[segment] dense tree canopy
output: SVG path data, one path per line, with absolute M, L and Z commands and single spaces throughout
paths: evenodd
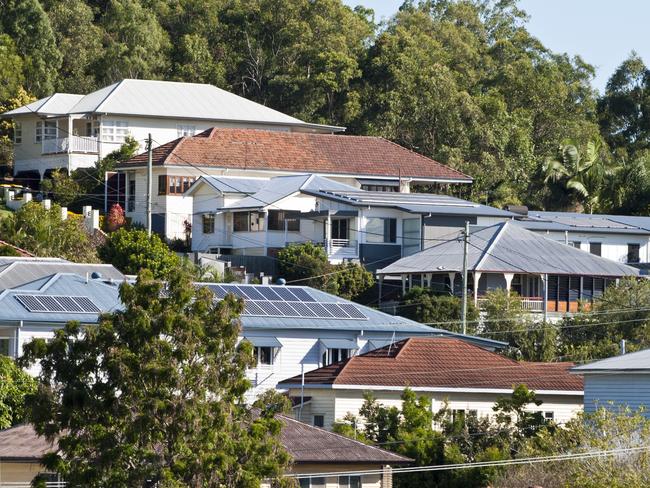
M 515 0 L 406 0 L 395 15 L 378 25 L 371 10 L 362 7 L 350 8 L 340 0 L 6 0 L 0 3 L 0 34 L 0 105 L 7 107 L 22 88 L 35 97 L 47 96 L 54 90 L 84 93 L 126 77 L 162 79 L 211 83 L 307 121 L 348 126 L 348 133 L 381 135 L 465 172 L 476 179 L 473 185 L 449 190 L 491 204 L 523 203 L 535 208 L 564 209 L 580 205 L 588 211 L 645 212 L 650 204 L 650 162 L 645 150 L 650 149 L 650 76 L 642 59 L 633 52 L 613 74 L 601 98 L 591 86 L 595 69 L 580 58 L 550 51 L 526 29 L 527 16 Z M 544 164 L 567 140 L 583 154 L 591 141 L 599 146 L 599 166 L 610 175 L 590 188 L 588 197 L 548 179 Z M 11 127 L 3 126 L 0 136 L 10 134 Z
M 3 354 L 7 352 L 0 350 L 0 429 L 5 429 L 17 424 L 25 421 L 26 408 L 25 399 L 28 394 L 33 394 L 36 390 L 36 382 L 30 375 L 25 372 L 9 357 Z

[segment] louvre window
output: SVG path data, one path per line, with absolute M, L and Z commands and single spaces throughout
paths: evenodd
M 601 256 L 602 254 L 602 243 L 598 242 L 591 242 L 590 245 L 590 253 L 597 256 Z
M 640 246 L 641 245 L 632 243 L 627 245 L 628 248 L 627 253 L 627 263 L 639 263 L 640 261 Z
M 300 232 L 300 221 L 299 212 L 286 211 L 280 210 L 269 210 L 268 215 L 268 229 L 276 231 L 284 231 L 286 226 L 287 231 Z
M 324 415 L 314 415 L 313 418 L 313 425 L 317 427 L 323 428 L 324 426 Z
M 57 121 L 38 121 L 36 123 L 35 142 L 41 142 L 42 140 L 57 139 Z

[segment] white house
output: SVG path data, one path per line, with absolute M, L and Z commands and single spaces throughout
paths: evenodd
M 153 152 L 153 179 L 152 224 L 155 231 L 171 238 L 185 236 L 184 221 L 191 221 L 192 198 L 183 195 L 195 180 L 202 176 L 226 177 L 267 180 L 274 177 L 312 174 L 325 177 L 358 189 L 387 192 L 409 192 L 411 184 L 418 183 L 441 186 L 471 183 L 471 178 L 457 171 L 382 138 L 374 137 L 264 130 L 214 128 L 191 137 L 183 137 L 158 147 Z M 124 192 L 120 192 L 116 199 L 127 209 L 127 215 L 137 222 L 146 223 L 145 204 L 148 156 L 141 154 L 117 167 L 124 180 Z
M 276 251 L 291 243 L 310 241 L 323 245 L 331 262 L 337 263 L 346 260 L 356 260 L 373 270 L 439 242 L 441 236 L 457 230 L 455 226 L 466 220 L 483 225 L 489 225 L 511 219 L 515 214 L 494 208 L 443 195 L 367 191 L 331 178 L 314 175 L 276 176 L 268 180 L 225 176 L 201 176 L 184 195 L 193 198 L 192 227 L 192 251 L 253 256 L 273 256 Z
M 223 90 L 211 85 L 151 80 L 125 79 L 86 95 L 57 93 L 0 115 L 14 120 L 15 176 L 36 185 L 52 169 L 62 168 L 69 171 L 94 165 L 96 161 L 119 147 L 129 135 L 135 138 L 144 151 L 144 140 L 151 134 L 155 147 L 183 136 L 190 136 L 212 127 L 233 127 L 288 131 L 302 131 L 324 133 L 343 131 L 345 128 L 307 123 Z
M 600 256 L 622 263 L 637 265 L 650 262 L 650 217 L 595 214 L 586 214 L 567 212 L 524 211 L 524 215 L 517 218 L 518 224 L 534 232 L 540 233 L 552 239 Z
M 586 413 L 593 412 L 599 408 L 604 408 L 614 411 L 621 411 L 628 408 L 632 411 L 643 409 L 643 415 L 650 418 L 650 412 L 648 408 L 650 404 L 650 348 L 641 351 L 625 354 L 590 363 L 573 368 L 572 372 L 584 377 L 584 408 Z
M 566 422 L 582 409 L 583 391 L 581 378 L 568 372 L 573 363 L 534 363 L 518 362 L 455 338 L 433 338 L 413 337 L 348 359 L 280 382 L 277 387 L 286 389 L 299 406 L 293 413 L 299 419 L 329 428 L 350 413 L 357 416 L 364 402 L 364 392 L 372 392 L 379 403 L 385 406 L 401 407 L 401 395 L 406 387 L 431 399 L 433 411 L 437 411 L 446 404 L 454 415 L 494 416 L 492 408 L 498 398 L 511 395 L 514 387 L 522 383 L 535 392 L 543 403 L 539 407 L 531 404 L 530 409 L 542 412 L 545 418 L 560 423 Z
M 242 336 L 254 345 L 257 357 L 257 366 L 248 372 L 253 385 L 251 396 L 275 387 L 279 380 L 304 372 L 412 335 L 421 336 L 440 335 L 457 337 L 454 333 L 420 324 L 404 318 L 390 315 L 308 287 L 220 284 L 201 284 L 196 286 L 208 286 L 219 300 L 230 292 L 245 300 L 245 311 L 241 318 Z M 45 263 L 34 260 L 31 271 L 24 265 L 25 281 L 19 284 L 14 278 L 12 287 L 0 292 L 0 353 L 16 358 L 22 354 L 24 344 L 36 337 L 48 339 L 53 336 L 55 330 L 72 320 L 91 325 L 96 324 L 101 313 L 120 310 L 122 306 L 118 294 L 121 281 L 95 269 L 88 273 L 66 269 L 56 272 L 56 266 L 48 263 L 46 271 L 42 269 Z M 468 336 L 462 336 L 467 340 L 491 349 L 503 347 L 501 342 Z M 0 274 L 0 289 L 4 288 Z

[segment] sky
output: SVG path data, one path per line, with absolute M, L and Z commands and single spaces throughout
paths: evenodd
M 548 48 L 556 52 L 578 55 L 596 68 L 596 76 L 592 85 L 602 93 L 610 76 L 622 61 L 634 50 L 643 58 L 646 64 L 650 64 L 650 43 L 648 35 L 650 12 L 650 1 L 646 0 L 520 0 L 519 5 L 531 16 L 526 28 Z M 374 10 L 377 20 L 391 16 L 402 5 L 402 0 L 343 0 L 350 6 L 361 4 Z

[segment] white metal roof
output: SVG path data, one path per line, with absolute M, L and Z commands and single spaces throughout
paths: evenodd
M 56 93 L 54 94 L 13 110 L 3 113 L 2 116 L 10 116 L 35 113 L 41 115 L 65 115 L 85 96 L 76 94 Z
M 650 348 L 645 350 L 612 357 L 573 368 L 572 371 L 578 373 L 614 371 L 643 371 L 650 372 Z

